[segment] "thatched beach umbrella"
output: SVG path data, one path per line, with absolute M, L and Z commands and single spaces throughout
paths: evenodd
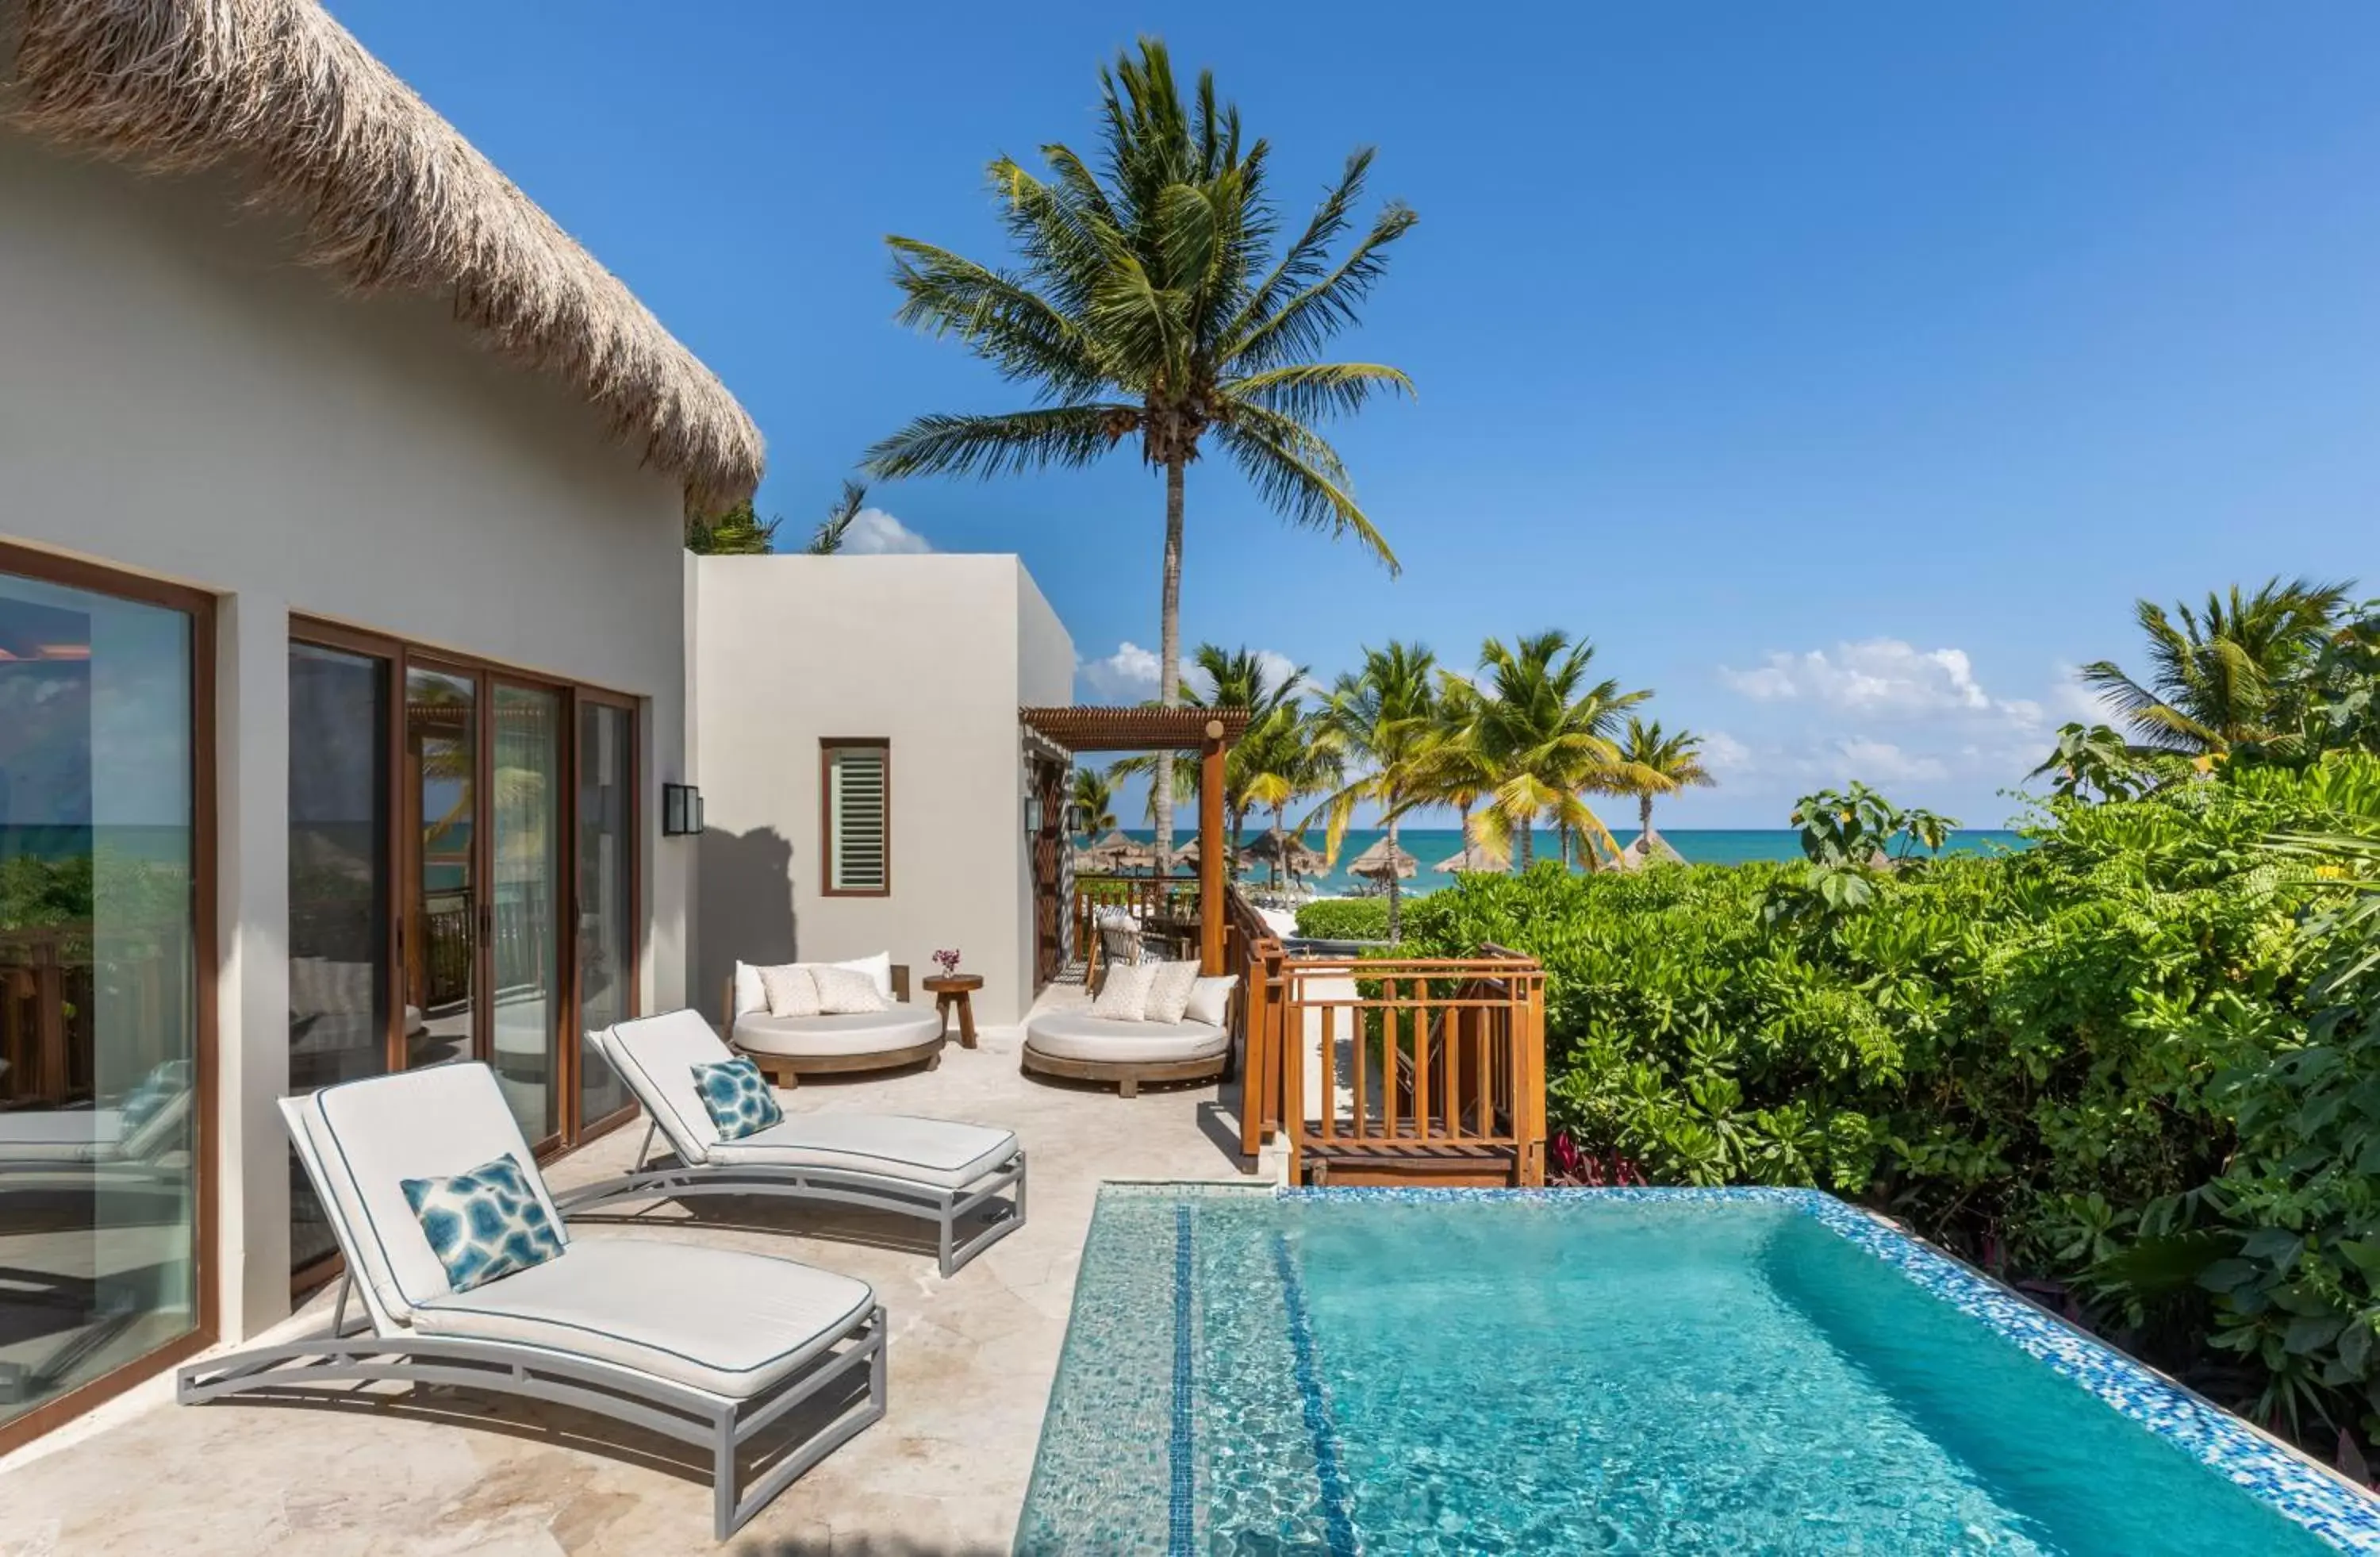
M 1154 847 L 1130 837 L 1120 830 L 1114 830 L 1084 852 L 1097 871 L 1111 871 L 1151 868 L 1156 863 Z
M 1508 868 L 1492 858 L 1476 845 L 1466 843 L 1463 848 L 1432 867 L 1435 871 L 1442 873 L 1492 873 L 1503 871 Z
M 1244 854 L 1252 862 L 1267 864 L 1279 863 L 1285 873 L 1292 877 L 1318 874 L 1325 863 L 1325 857 L 1298 837 L 1277 827 L 1269 829 L 1247 846 Z
M 1637 871 L 1653 863 L 1686 864 L 1682 856 L 1655 831 L 1648 828 L 1616 856 L 1613 868 L 1625 871 Z
M 1415 856 L 1383 836 L 1345 868 L 1351 875 L 1386 882 L 1391 874 L 1399 879 L 1411 879 L 1418 870 L 1418 862 Z

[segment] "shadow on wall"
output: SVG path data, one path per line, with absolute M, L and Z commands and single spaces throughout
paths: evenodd
M 763 828 L 741 834 L 711 828 L 699 834 L 698 858 L 695 1006 L 724 1025 L 729 1015 L 720 1008 L 736 961 L 766 965 L 786 963 L 795 955 L 795 923 L 793 906 L 791 843 L 773 829 Z

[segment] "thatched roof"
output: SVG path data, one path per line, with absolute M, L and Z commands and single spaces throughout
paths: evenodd
M 456 315 L 494 350 L 569 383 L 602 414 L 611 435 L 683 482 L 696 512 L 717 511 L 751 494 L 765 457 L 759 430 L 719 380 L 662 325 L 632 293 L 312 0 L 0 0 L 0 113 L 9 124 L 58 143 L 159 173 L 224 167 L 248 181 L 256 205 L 292 213 L 304 223 L 303 260 L 335 273 L 358 292 L 419 292 L 451 298 Z
M 1652 863 L 1686 864 L 1682 856 L 1656 831 L 1647 829 L 1619 853 L 1613 863 L 1615 868 L 1626 871 L 1638 870 Z
M 1466 844 L 1463 848 L 1434 866 L 1434 871 L 1444 873 L 1492 873 L 1504 870 L 1507 867 L 1495 859 L 1476 845 Z
M 1386 879 L 1391 874 L 1401 879 L 1414 877 L 1418 868 L 1417 858 L 1410 853 L 1383 836 L 1349 864 L 1345 869 L 1352 875 Z
M 1249 844 L 1244 852 L 1247 858 L 1259 862 L 1269 862 L 1278 858 L 1292 875 L 1312 874 L 1326 863 L 1324 855 L 1305 843 L 1302 838 L 1273 826 Z

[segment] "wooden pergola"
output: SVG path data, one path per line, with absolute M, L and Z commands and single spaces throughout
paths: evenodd
M 1251 715 L 1244 708 L 1063 706 L 1020 708 L 1020 722 L 1043 738 L 1071 754 L 1098 751 L 1197 751 L 1202 764 L 1199 809 L 1200 958 L 1206 974 L 1223 972 L 1225 868 L 1228 850 L 1224 819 L 1224 755 L 1247 728 Z

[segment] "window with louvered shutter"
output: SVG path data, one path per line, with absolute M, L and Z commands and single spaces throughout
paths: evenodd
M 889 745 L 882 741 L 853 741 L 822 742 L 822 803 L 824 835 L 825 891 L 830 894 L 885 894 L 890 889 Z

